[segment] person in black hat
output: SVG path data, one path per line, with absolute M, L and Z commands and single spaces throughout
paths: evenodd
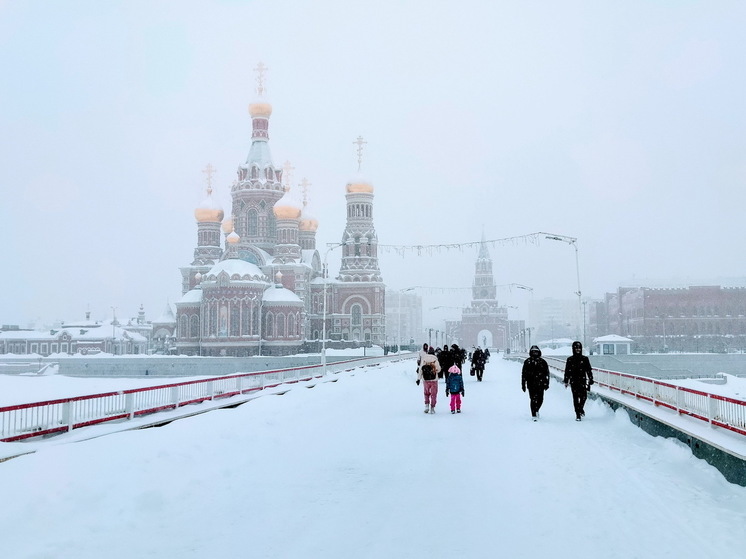
M 543 402 L 544 395 L 544 391 L 549 388 L 550 378 L 549 370 L 547 362 L 541 356 L 541 351 L 538 346 L 534 345 L 530 348 L 529 354 L 529 358 L 523 362 L 521 385 L 524 392 L 528 389 L 530 400 L 530 408 L 533 421 L 537 421 L 539 412 Z
M 593 380 L 592 368 L 588 357 L 582 354 L 582 343 L 576 340 L 572 345 L 572 355 L 566 359 L 566 363 L 564 377 L 564 384 L 567 389 L 568 383 L 571 388 L 576 416 L 576 421 L 580 421 L 585 414 L 584 407 L 587 397 L 587 393 L 594 381 Z

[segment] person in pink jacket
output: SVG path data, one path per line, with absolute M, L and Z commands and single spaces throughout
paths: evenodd
M 435 413 L 435 408 L 437 400 L 438 384 L 438 374 L 440 371 L 440 366 L 433 347 L 429 347 L 427 354 L 422 355 L 418 369 L 418 377 L 416 383 L 419 385 L 422 380 L 423 384 L 425 405 L 424 413 Z

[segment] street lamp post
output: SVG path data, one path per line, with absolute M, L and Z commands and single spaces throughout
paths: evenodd
M 323 305 L 322 328 L 322 354 L 321 359 L 323 375 L 326 375 L 327 362 L 326 357 L 326 327 L 327 305 L 328 268 L 328 256 L 331 250 L 343 246 L 345 243 L 337 243 L 328 247 L 325 253 L 323 264 Z
M 579 313 L 578 318 L 578 337 L 580 337 L 580 320 L 582 312 L 582 306 L 580 281 L 579 270 L 579 258 L 578 253 L 577 238 L 562 235 L 546 234 L 545 239 L 554 240 L 567 243 L 575 249 L 576 272 L 577 282 L 577 289 L 576 294 L 578 298 L 578 309 Z
M 415 291 L 416 287 L 410 287 L 399 290 L 398 299 L 398 305 L 399 307 L 397 315 L 398 329 L 398 334 L 397 345 L 398 351 L 396 352 L 401 352 L 401 322 L 402 324 L 401 316 L 402 312 L 401 299 L 403 292 Z

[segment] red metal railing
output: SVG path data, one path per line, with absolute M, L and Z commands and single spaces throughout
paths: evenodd
M 82 427 L 115 421 L 124 421 L 165 410 L 173 410 L 187 405 L 233 397 L 289 383 L 295 383 L 321 377 L 324 373 L 321 365 L 313 365 L 293 368 L 240 374 L 133 389 L 10 406 L 0 408 L 0 442 L 10 442 L 69 431 Z M 372 365 L 403 358 L 400 356 L 388 356 L 357 359 L 327 364 L 327 372 L 336 372 L 367 365 Z
M 663 381 L 609 370 L 593 368 L 595 383 L 614 392 L 648 402 L 655 406 L 661 406 L 672 410 L 681 415 L 685 415 L 708 423 L 714 427 L 719 427 L 746 436 L 746 401 L 683 387 Z M 564 361 L 556 358 L 547 357 L 550 366 L 560 372 L 560 378 L 564 373 Z

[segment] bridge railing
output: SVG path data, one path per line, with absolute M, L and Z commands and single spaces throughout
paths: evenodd
M 219 377 L 166 384 L 162 385 L 16 405 L 0 407 L 0 442 L 20 441 L 34 437 L 57 434 L 79 428 L 108 422 L 125 421 L 166 410 L 173 410 L 187 405 L 239 396 L 289 383 L 295 383 L 323 377 L 322 365 L 313 365 L 260 372 L 242 373 Z M 410 354 L 353 359 L 326 364 L 327 373 L 333 373 L 363 366 L 375 365 L 386 362 L 411 358 Z
M 713 427 L 719 427 L 746 436 L 746 402 L 741 400 L 676 385 L 660 380 L 597 368 L 593 368 L 594 380 L 596 384 L 624 396 L 646 401 L 655 406 L 661 406 L 672 410 L 681 415 L 685 415 L 708 423 Z M 565 359 L 548 357 L 546 359 L 550 367 L 559 371 L 560 379 L 563 375 Z

